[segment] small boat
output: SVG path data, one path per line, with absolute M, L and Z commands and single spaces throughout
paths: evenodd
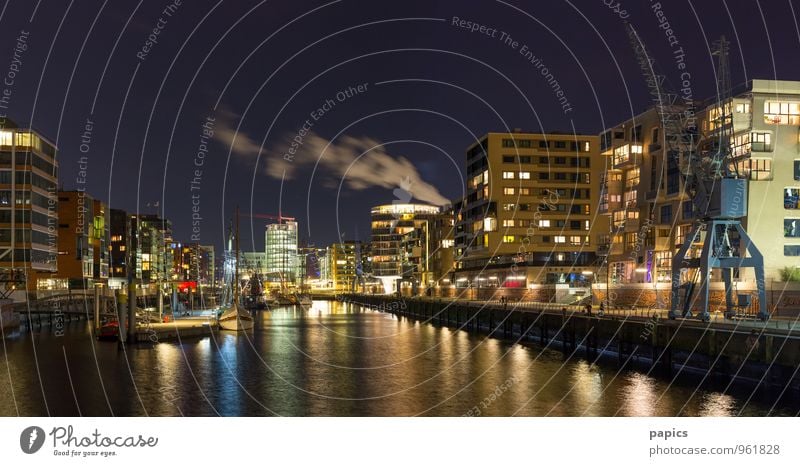
M 233 299 L 231 305 L 221 313 L 218 319 L 218 324 L 222 330 L 240 331 L 251 330 L 254 326 L 254 320 L 251 314 L 240 304 L 239 281 L 239 243 L 238 206 L 236 212 L 236 217 L 235 248 L 236 257 L 235 264 L 235 271 L 233 277 Z
M 237 304 L 233 304 L 226 310 L 222 314 L 218 319 L 219 327 L 224 330 L 239 331 L 251 330 L 254 326 L 254 320 L 251 314 L 246 310 Z
M 117 340 L 119 337 L 119 322 L 115 320 L 113 321 L 109 321 L 103 324 L 100 329 L 97 336 L 98 340 Z

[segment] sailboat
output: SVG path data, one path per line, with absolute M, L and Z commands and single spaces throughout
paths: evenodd
M 236 214 L 235 251 L 235 272 L 233 278 L 233 299 L 230 305 L 222 314 L 218 319 L 218 323 L 221 329 L 225 330 L 240 331 L 248 330 L 254 328 L 254 320 L 251 314 L 240 304 L 239 281 L 239 215 L 237 206 Z

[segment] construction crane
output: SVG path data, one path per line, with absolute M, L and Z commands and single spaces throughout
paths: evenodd
M 286 217 L 279 213 L 278 215 L 266 214 L 253 213 L 247 214 L 249 213 L 244 213 L 240 215 L 252 218 L 264 219 L 273 220 L 277 220 L 279 224 L 284 222 L 282 221 L 294 221 L 297 219 L 293 217 Z
M 719 268 L 725 285 L 726 317 L 734 316 L 733 288 L 732 277 L 734 268 L 753 268 L 756 279 L 759 303 L 758 317 L 764 321 L 768 318 L 764 277 L 763 257 L 751 240 L 742 225 L 742 220 L 747 214 L 748 179 L 739 176 L 730 149 L 733 121 L 728 53 L 729 44 L 724 37 L 716 43 L 718 93 L 716 106 L 711 123 L 717 134 L 704 144 L 704 150 L 700 150 L 701 139 L 697 130 L 692 102 L 679 103 L 679 94 L 665 87 L 666 77 L 654 71 L 655 61 L 649 56 L 641 39 L 632 25 L 627 24 L 628 36 L 661 120 L 667 157 L 679 167 L 684 181 L 684 189 L 693 204 L 695 222 L 672 261 L 672 288 L 669 318 L 692 317 L 692 303 L 699 298 L 701 307 L 698 317 L 706 322 L 710 319 L 709 306 L 710 278 L 713 269 Z M 742 250 L 734 246 L 733 237 L 738 237 Z M 682 282 L 684 268 L 688 279 Z M 695 295 L 698 284 L 701 291 Z

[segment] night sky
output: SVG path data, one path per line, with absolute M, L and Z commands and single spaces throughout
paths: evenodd
M 264 219 L 248 219 L 246 213 L 294 215 L 301 224 L 302 238 L 322 246 L 338 239 L 369 239 L 369 207 L 396 199 L 395 188 L 406 187 L 418 201 L 441 203 L 462 195 L 465 148 L 486 132 L 513 129 L 596 133 L 647 108 L 650 98 L 624 31 L 624 17 L 636 27 L 673 87 L 682 86 L 674 58 L 678 46 L 684 49 L 692 94 L 705 99 L 716 93 L 711 43 L 724 33 L 730 41 L 734 85 L 753 78 L 800 80 L 800 1 L 621 1 L 447 1 L 195 1 L 185 0 L 171 9 L 174 0 L 111 1 L 5 0 L 0 18 L 0 72 L 4 77 L 12 64 L 18 36 L 28 32 L 27 47 L 19 56 L 6 116 L 24 125 L 29 123 L 59 146 L 60 182 L 64 189 L 76 189 L 80 157 L 89 159 L 85 188 L 94 196 L 129 212 L 159 213 L 172 220 L 175 239 L 190 241 L 194 215 L 200 242 L 221 247 L 226 227 L 237 203 L 242 211 L 243 249 L 263 248 Z M 566 112 L 540 70 L 545 66 L 560 84 L 572 110 Z M 87 120 L 93 123 L 89 142 L 81 146 Z M 533 63 L 523 55 L 526 48 L 536 57 Z M 468 21 L 485 27 L 472 33 Z

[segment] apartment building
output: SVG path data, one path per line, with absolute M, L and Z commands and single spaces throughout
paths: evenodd
M 14 290 L 35 289 L 36 272 L 56 272 L 57 239 L 58 235 L 57 204 L 57 176 L 56 147 L 34 130 L 19 127 L 10 120 L 6 119 L 0 131 L 0 283 L 3 287 L 0 293 L 4 297 L 23 300 L 27 299 L 23 292 L 14 293 Z
M 455 230 L 456 287 L 495 287 L 522 288 L 534 284 L 578 283 L 591 280 L 597 264 L 595 239 L 601 222 L 597 222 L 597 206 L 599 198 L 599 178 L 604 169 L 603 159 L 599 156 L 599 136 L 555 133 L 529 133 L 517 131 L 511 133 L 488 133 L 466 151 L 467 196 L 454 204 Z
M 670 281 L 672 257 L 683 243 L 698 215 L 686 191 L 685 179 L 681 175 L 681 159 L 665 150 L 663 129 L 656 109 L 649 109 L 640 115 L 606 130 L 600 136 L 601 152 L 605 159 L 606 171 L 600 177 L 601 193 L 599 210 L 607 219 L 607 231 L 598 234 L 599 252 L 608 265 L 600 275 L 614 283 L 657 283 Z M 730 145 L 733 172 L 748 179 L 748 214 L 743 224 L 754 243 L 764 255 L 766 280 L 782 281 L 782 270 L 800 266 L 800 169 L 800 82 L 753 80 L 726 102 L 724 112 L 716 102 L 696 105 L 699 151 L 709 150 L 722 127 L 729 127 L 732 133 Z M 734 277 L 741 281 L 753 281 L 752 270 L 734 270 Z M 732 247 L 742 250 L 737 237 L 732 237 Z M 722 115 L 732 115 L 728 121 L 722 121 Z
M 371 259 L 372 273 L 379 277 L 405 277 L 410 279 L 415 271 L 418 272 L 427 266 L 420 263 L 427 260 L 430 250 L 429 231 L 441 212 L 440 207 L 421 204 L 396 203 L 373 207 L 371 211 Z

